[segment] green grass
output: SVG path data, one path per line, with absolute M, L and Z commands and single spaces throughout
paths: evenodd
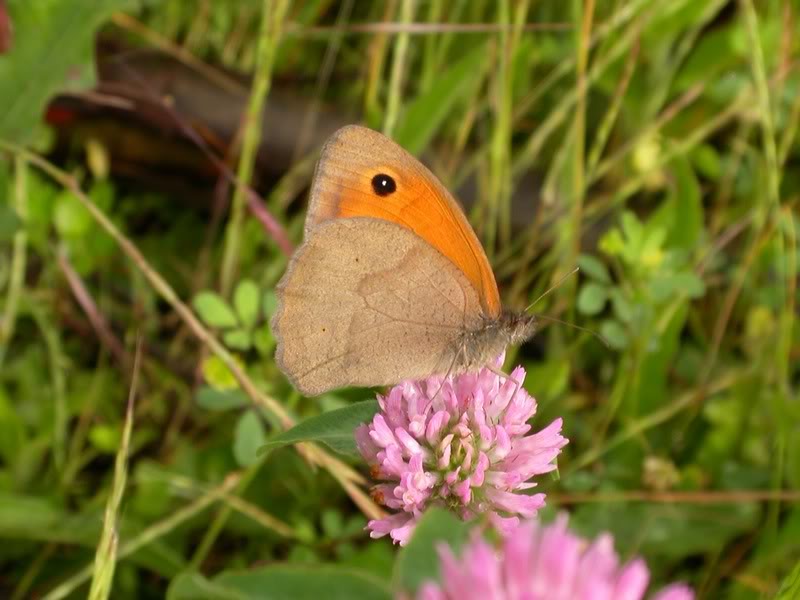
M 344 390 L 312 400 L 298 396 L 275 366 L 268 320 L 290 244 L 301 242 L 305 186 L 314 166 L 314 152 L 295 153 L 283 172 L 264 177 L 258 142 L 271 143 L 271 129 L 254 127 L 270 94 L 291 94 L 297 103 L 297 139 L 312 137 L 331 110 L 392 134 L 460 194 L 490 257 L 506 304 L 523 308 L 579 265 L 580 271 L 544 297 L 534 310 L 601 334 L 608 346 L 584 331 L 549 322 L 533 342 L 511 354 L 529 370 L 526 386 L 540 401 L 538 420 L 563 416 L 570 443 L 559 461 L 559 477 L 539 485 L 549 495 L 545 519 L 563 508 L 583 534 L 611 530 L 623 555 L 643 554 L 657 582 L 686 579 L 702 598 L 762 599 L 795 594 L 800 547 L 800 329 L 797 325 L 800 193 L 800 9 L 791 0 L 631 0 L 557 3 L 466 0 L 369 3 L 293 2 L 170 0 L 142 7 L 109 0 L 76 16 L 56 0 L 45 10 L 9 0 L 16 51 L 0 56 L 0 96 L 29 116 L 0 121 L 0 538 L 0 596 L 9 597 L 218 598 L 256 584 L 277 590 L 325 576 L 353 593 L 384 595 L 390 578 L 414 579 L 411 557 L 365 535 L 363 525 L 378 510 L 368 495 L 365 465 L 322 446 L 305 444 L 256 455 L 263 442 L 305 420 L 373 397 L 368 390 Z M 214 222 L 211 191 L 185 195 L 151 183 L 173 175 L 154 157 L 142 167 L 151 177 L 135 183 L 85 162 L 87 140 L 75 135 L 67 151 L 49 157 L 51 136 L 38 118 L 47 100 L 78 72 L 89 82 L 89 42 L 96 23 L 140 46 L 174 54 L 210 87 L 241 88 L 222 68 L 253 75 L 234 156 L 215 156 L 231 189 L 231 208 Z M 136 398 L 125 411 L 136 341 L 143 339 Z M 183 120 L 195 147 L 210 142 L 203 123 Z M 45 70 L 38 59 L 57 43 L 64 53 Z M 190 184 L 204 174 L 186 168 Z M 108 16 L 123 5 L 128 18 Z M 64 27 L 77 17 L 84 27 Z

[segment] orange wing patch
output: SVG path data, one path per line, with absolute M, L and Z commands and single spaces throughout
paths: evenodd
M 398 145 L 382 135 L 366 128 L 351 126 L 336 132 L 324 149 L 315 174 L 306 226 L 307 232 L 320 222 L 333 218 L 370 217 L 394 222 L 411 230 L 444 255 L 464 273 L 478 293 L 487 316 L 497 317 L 501 310 L 499 295 L 493 273 L 479 241 L 459 205 L 430 171 Z M 372 178 L 379 174 L 389 175 L 396 183 L 396 190 L 389 195 L 379 196 L 372 190 Z

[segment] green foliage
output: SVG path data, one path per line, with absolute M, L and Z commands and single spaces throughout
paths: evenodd
M 227 572 L 210 582 L 198 574 L 183 574 L 174 580 L 167 595 L 168 600 L 276 600 L 295 597 L 299 600 L 316 600 L 320 598 L 329 598 L 333 600 L 347 600 L 353 598 L 363 598 L 369 600 L 387 600 L 393 597 L 383 583 L 363 573 L 349 572 L 340 568 L 320 567 L 281 566 L 264 568 L 240 572 Z
M 263 445 L 266 436 L 263 424 L 258 415 L 253 411 L 246 411 L 241 416 L 236 425 L 233 451 L 238 464 L 242 466 L 249 466 L 256 462 L 258 449 Z
M 537 302 L 543 328 L 513 359 L 527 368 L 526 387 L 537 397 L 541 422 L 562 416 L 569 444 L 559 459 L 559 476 L 538 481 L 549 502 L 543 517 L 568 509 L 572 525 L 587 536 L 610 530 L 623 556 L 644 555 L 656 584 L 680 578 L 698 587 L 702 598 L 787 599 L 797 595 L 800 553 L 800 328 L 797 324 L 800 214 L 800 38 L 787 28 L 800 18 L 794 2 L 703 0 L 597 2 L 584 39 L 583 3 L 416 2 L 413 32 L 397 86 L 389 86 L 398 34 L 380 28 L 400 22 L 403 3 L 305 1 L 291 3 L 273 61 L 268 120 L 254 180 L 265 208 L 296 245 L 302 237 L 305 201 L 299 193 L 314 156 L 297 156 L 295 142 L 314 139 L 338 120 L 384 124 L 389 103 L 397 101 L 395 137 L 465 199 L 508 306 L 526 306 L 575 268 L 580 270 Z M 14 39 L 0 59 L 0 538 L 0 597 L 85 597 L 94 576 L 112 598 L 386 597 L 438 576 L 437 543 L 460 545 L 475 527 L 439 510 L 426 513 L 407 548 L 368 538 L 365 517 L 339 478 L 298 452 L 294 444 L 307 441 L 373 482 L 354 444 L 353 430 L 378 410 L 372 390 L 340 390 L 309 400 L 294 390 L 275 364 L 270 318 L 276 307 L 275 288 L 288 260 L 259 221 L 247 218 L 237 232 L 240 251 L 221 276 L 228 213 L 213 219 L 211 169 L 189 157 L 198 138 L 224 160 L 237 158 L 219 116 L 239 125 L 248 90 L 228 73 L 252 74 L 258 53 L 263 0 L 230 3 L 199 0 L 6 1 Z M 60 165 L 222 344 L 216 349 L 198 340 L 197 329 L 75 196 L 8 141 L 38 150 Z M 98 30 L 132 45 L 106 65 L 131 73 L 142 86 L 133 108 L 110 94 L 84 94 L 95 78 L 91 50 Z M 200 135 L 177 152 L 161 123 L 151 129 L 144 98 L 161 98 Z M 191 103 L 181 96 L 181 69 L 140 73 L 136 58 L 157 53 L 156 38 L 182 50 L 179 63 L 192 72 Z M 88 107 L 96 120 L 46 131 L 42 117 L 48 100 L 66 90 L 69 105 Z M 125 408 L 133 339 L 144 339 L 141 387 L 129 439 L 125 435 Z M 112 158 L 110 177 L 85 166 L 89 146 Z M 128 483 L 122 487 L 113 467 L 127 438 Z M 156 35 L 144 36 L 110 15 L 122 9 Z M 127 162 L 141 147 L 171 150 L 142 164 Z M 260 392 L 254 400 L 231 373 L 231 359 Z M 546 30 L 499 29 L 505 23 L 557 24 Z M 548 316 L 600 334 L 608 346 L 589 333 L 548 321 Z M 216 98 L 206 115 L 202 98 Z M 216 284 L 237 273 L 230 288 Z
M 394 135 L 395 140 L 413 154 L 418 154 L 426 149 L 432 138 L 458 104 L 469 98 L 468 94 L 474 94 L 474 87 L 477 80 L 475 74 L 485 68 L 487 48 L 485 44 L 481 44 L 466 52 L 462 57 L 444 72 L 437 76 L 430 88 L 408 103 Z
M 58 91 L 68 89 L 87 89 L 95 78 L 91 66 L 92 34 L 114 11 L 131 5 L 131 0 L 100 0 L 76 5 L 68 0 L 42 0 L 32 3 L 25 0 L 9 0 L 8 9 L 14 32 L 14 44 L 10 53 L 0 56 L 0 98 L 3 98 L 4 108 L 0 113 L 0 137 L 17 141 L 29 141 L 32 136 L 33 126 L 39 119 L 50 96 Z
M 194 298 L 192 303 L 194 308 L 205 323 L 212 327 L 224 330 L 222 334 L 223 340 L 230 349 L 246 352 L 254 347 L 263 356 L 267 357 L 275 346 L 267 322 L 270 312 L 271 293 L 262 298 L 258 285 L 253 281 L 245 279 L 238 283 L 233 294 L 233 302 L 231 306 L 217 293 L 209 290 L 198 293 Z M 264 319 L 259 319 L 263 311 Z
M 237 326 L 237 318 L 234 312 L 222 298 L 218 294 L 208 291 L 199 293 L 193 300 L 193 306 L 202 319 L 209 325 L 213 327 L 226 328 Z
M 0 242 L 7 242 L 11 240 L 16 232 L 21 228 L 22 223 L 19 217 L 13 209 L 5 204 L 0 206 Z
M 460 520 L 453 513 L 437 508 L 428 510 L 418 524 L 408 545 L 400 553 L 395 566 L 394 581 L 399 588 L 413 594 L 427 580 L 437 580 L 440 576 L 438 556 L 439 547 L 444 544 L 457 553 L 468 538 L 471 524 Z
M 289 444 L 307 441 L 322 442 L 336 452 L 357 456 L 357 450 L 353 436 L 354 429 L 359 425 L 369 421 L 378 410 L 378 401 L 369 400 L 352 404 L 343 408 L 329 411 L 317 416 L 309 418 L 290 429 L 276 436 L 263 446 L 261 450 L 269 450 Z
M 776 600 L 791 600 L 800 596 L 800 561 L 788 576 L 784 580 L 776 597 Z

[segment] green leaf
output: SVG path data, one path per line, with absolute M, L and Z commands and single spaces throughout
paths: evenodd
M 89 431 L 89 439 L 94 447 L 99 451 L 103 453 L 112 454 L 116 453 L 120 443 L 122 435 L 120 427 L 116 424 L 98 424 L 91 427 Z
M 343 525 L 343 517 L 341 512 L 337 509 L 325 509 L 320 516 L 320 524 L 323 534 L 329 539 L 336 539 L 342 535 Z
M 273 289 L 265 292 L 263 296 L 262 305 L 264 316 L 268 321 L 274 313 L 277 308 L 277 297 Z
M 650 285 L 651 294 L 655 300 L 660 302 L 675 296 L 687 296 L 691 298 L 697 298 L 702 296 L 705 292 L 705 286 L 701 278 L 692 272 L 687 271 L 664 276 L 653 280 Z
M 625 400 L 625 405 L 633 407 L 637 414 L 648 414 L 672 399 L 668 389 L 669 373 L 672 367 L 675 355 L 680 346 L 680 336 L 685 324 L 688 312 L 688 301 L 684 300 L 674 303 L 660 315 L 660 319 L 653 330 L 649 332 L 652 340 L 640 363 L 637 384 L 630 389 Z
M 10 0 L 7 7 L 14 30 L 14 44 L 10 52 L 0 55 L 0 95 L 3 105 L 0 115 L 0 137 L 22 143 L 28 142 L 40 121 L 47 101 L 57 92 L 72 89 L 86 89 L 93 84 L 93 52 L 94 32 L 112 13 L 130 4 L 130 0 L 94 0 L 90 2 L 75 2 L 71 0 Z
M 238 350 L 246 351 L 252 346 L 252 337 L 250 331 L 238 328 L 227 332 L 223 336 L 224 343 L 229 347 Z
M 697 298 L 702 297 L 705 293 L 705 284 L 702 279 L 692 271 L 687 271 L 685 272 L 678 273 L 674 276 L 680 288 L 689 298 Z
M 608 298 L 608 289 L 604 286 L 590 281 L 582 286 L 577 299 L 577 307 L 579 312 L 586 315 L 596 315 L 602 311 Z
M 289 598 L 293 600 L 350 600 L 354 598 L 361 600 L 390 600 L 392 596 L 390 591 L 384 582 L 360 572 L 345 570 L 337 566 L 312 566 L 278 565 L 250 571 L 230 572 L 222 574 L 214 580 L 226 588 L 234 589 L 249 599 L 268 600 L 281 600 Z
M 618 256 L 623 254 L 626 243 L 620 230 L 616 228 L 612 228 L 605 233 L 600 239 L 598 246 L 601 251 L 610 256 Z
M 222 390 L 207 386 L 203 386 L 198 391 L 196 397 L 196 401 L 199 406 L 207 410 L 214 411 L 225 411 L 244 407 L 250 405 L 250 400 L 246 394 L 239 389 L 230 389 Z
M 43 532 L 52 531 L 60 525 L 64 523 L 68 516 L 66 512 L 58 503 L 55 498 L 12 493 L 0 490 L 0 536 L 7 538 L 15 537 L 25 539 L 40 539 Z
M 443 72 L 424 94 L 416 98 L 408 104 L 395 130 L 394 139 L 412 154 L 418 154 L 422 152 L 442 125 L 446 118 L 450 116 L 457 102 L 476 88 L 476 74 L 482 72 L 487 53 L 487 47 L 484 42 L 465 53 L 448 69 Z
M 693 149 L 690 156 L 692 163 L 700 173 L 708 179 L 717 180 L 721 177 L 723 169 L 719 152 L 710 144 L 700 144 Z
M 218 390 L 229 390 L 238 389 L 239 384 L 231 371 L 225 363 L 217 355 L 211 355 L 204 359 L 201 364 L 201 368 L 205 381 Z M 243 366 L 240 360 L 236 357 L 234 357 L 239 365 Z
M 338 566 L 307 566 L 280 564 L 247 571 L 225 571 L 211 581 L 197 572 L 182 573 L 171 582 L 167 595 L 167 600 L 283 600 L 289 598 L 293 600 L 349 600 L 353 598 L 368 600 L 391 600 L 392 595 L 385 583 L 367 573 Z
M 790 573 L 783 581 L 781 586 L 774 600 L 797 600 L 800 596 L 800 562 L 798 562 Z
M 460 519 L 450 512 L 439 508 L 432 508 L 427 510 L 415 528 L 409 544 L 400 551 L 395 567 L 394 579 L 402 590 L 414 594 L 419 586 L 429 580 L 439 580 L 439 563 L 438 548 L 440 544 L 447 544 L 456 556 L 467 538 L 472 525 Z
M 259 290 L 257 285 L 251 280 L 242 280 L 237 286 L 234 293 L 234 305 L 240 322 L 247 328 L 252 328 L 255 324 L 258 318 L 259 300 Z
M 610 296 L 614 313 L 619 320 L 625 323 L 631 323 L 637 314 L 637 307 L 635 307 L 625 295 L 620 288 L 612 288 L 610 291 Z
M 624 350 L 628 345 L 628 336 L 625 329 L 618 321 L 611 319 L 605 321 L 601 324 L 600 333 L 606 340 L 611 347 L 618 350 Z
M 718 550 L 757 523 L 761 512 L 759 505 L 750 501 L 735 504 L 715 504 L 693 505 L 623 504 L 603 506 L 586 505 L 576 510 L 570 520 L 572 526 L 578 533 L 593 538 L 601 532 L 608 531 L 613 534 L 618 552 L 624 556 L 634 551 L 658 559 L 673 559 Z
M 352 404 L 343 408 L 326 412 L 320 415 L 309 418 L 290 429 L 271 439 L 261 447 L 261 451 L 270 450 L 287 445 L 305 441 L 322 442 L 335 451 L 352 456 L 358 456 L 357 450 L 354 439 L 354 431 L 356 427 L 372 418 L 379 409 L 376 399 Z
M 633 212 L 627 210 L 622 213 L 621 220 L 621 228 L 626 240 L 626 246 L 633 249 L 639 249 L 643 243 L 644 233 L 644 228 L 639 220 Z
M 680 90 L 688 89 L 692 85 L 701 80 L 713 81 L 724 70 L 733 68 L 739 58 L 733 44 L 733 38 L 729 27 L 720 27 L 708 30 L 701 36 L 692 52 L 690 53 L 676 78 L 675 85 Z
M 588 254 L 581 254 L 578 258 L 578 265 L 583 273 L 601 283 L 605 283 L 610 284 L 612 281 L 605 264 L 596 257 Z
M 263 445 L 266 438 L 266 435 L 263 424 L 257 413 L 253 410 L 247 410 L 240 418 L 237 424 L 236 429 L 233 449 L 235 457 L 240 466 L 248 466 L 252 464 L 257 460 L 259 448 Z
M 673 226 L 667 239 L 667 246 L 680 248 L 691 251 L 695 249 L 699 242 L 703 227 L 704 218 L 700 185 L 688 159 L 684 158 L 675 161 L 673 167 L 676 185 L 673 194 L 674 207 L 672 211 L 674 218 Z
M 214 292 L 210 291 L 204 291 L 197 294 L 192 301 L 193 306 L 200 316 L 202 320 L 210 326 L 222 328 L 235 327 L 238 323 L 235 314 L 223 298 Z
M 247 600 L 248 596 L 235 589 L 213 582 L 206 578 L 202 574 L 194 572 L 180 573 L 171 582 L 166 595 L 167 600 Z
M 61 236 L 79 238 L 86 235 L 93 225 L 93 219 L 88 211 L 72 193 L 65 191 L 57 196 L 54 211 L 54 222 L 56 229 Z
M 274 348 L 276 343 L 268 324 L 265 323 L 253 332 L 252 341 L 256 349 L 262 357 L 271 357 Z

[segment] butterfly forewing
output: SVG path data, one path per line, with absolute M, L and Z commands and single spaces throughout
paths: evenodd
M 480 327 L 483 317 L 478 295 L 469 280 L 442 254 L 406 228 L 384 220 L 361 217 L 331 220 L 316 226 L 293 258 L 279 286 L 279 305 L 272 324 L 278 343 L 277 362 L 298 388 L 310 396 L 338 387 L 393 384 L 406 379 L 420 379 L 435 373 L 445 373 L 453 363 L 464 331 Z

